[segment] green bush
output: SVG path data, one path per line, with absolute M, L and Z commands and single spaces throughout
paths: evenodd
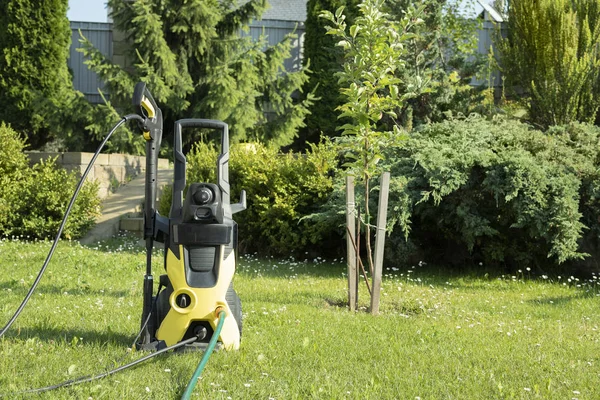
M 574 124 L 542 132 L 524 124 L 499 117 L 490 121 L 476 116 L 423 126 L 397 147 L 384 149 L 382 168 L 391 171 L 389 218 L 390 237 L 386 242 L 387 265 L 423 260 L 449 265 L 483 264 L 514 269 L 529 267 L 545 270 L 561 265 L 581 264 L 587 253 L 600 256 L 598 216 L 600 212 L 600 128 L 583 124 Z M 313 147 L 307 155 L 280 154 L 275 150 L 258 145 L 240 145 L 232 147 L 230 161 L 230 179 L 232 186 L 232 201 L 236 201 L 242 188 L 248 192 L 248 209 L 234 216 L 240 225 L 240 243 L 242 251 L 278 255 L 323 254 L 332 248 L 343 252 L 344 194 L 343 173 L 332 179 L 330 172 L 335 169 L 336 149 L 328 143 Z M 215 182 L 216 148 L 198 143 L 188 157 L 188 182 Z M 377 178 L 375 178 L 370 203 L 375 216 L 378 197 Z M 167 215 L 170 204 L 170 191 L 161 201 L 161 212 Z M 357 204 L 365 196 L 357 187 Z
M 16 202 L 19 197 L 19 183 L 25 179 L 28 166 L 28 161 L 26 156 L 22 150 L 25 145 L 25 139 L 3 122 L 0 125 L 0 157 L 0 232 L 5 232 L 10 229 L 15 218 L 14 211 L 12 205 Z
M 27 156 L 22 152 L 26 142 L 19 134 L 3 123 L 0 127 L 0 140 L 2 144 L 0 151 L 0 236 L 28 236 L 32 238 L 46 238 L 55 236 L 78 180 L 76 175 L 57 167 L 54 160 L 45 161 L 29 168 Z M 80 192 L 63 232 L 63 238 L 72 238 L 80 236 L 92 225 L 100 210 L 100 201 L 97 195 L 98 187 L 96 183 L 86 183 Z
M 321 254 L 340 247 L 341 239 L 339 232 L 340 228 L 326 221 L 318 222 L 303 218 L 317 212 L 326 201 L 332 189 L 333 181 L 331 174 L 334 167 L 336 152 L 331 144 L 327 142 L 312 147 L 306 154 L 280 154 L 277 150 L 258 144 L 233 145 L 230 155 L 230 163 L 231 201 L 236 203 L 242 189 L 246 190 L 248 209 L 233 216 L 239 225 L 239 237 L 241 251 L 282 256 L 304 254 L 307 250 L 313 254 Z M 216 182 L 216 159 L 219 152 L 211 145 L 196 143 L 187 158 L 187 182 Z M 168 215 L 172 196 L 168 188 L 164 193 L 159 205 L 159 212 L 164 215 Z
M 386 167 L 391 170 L 392 178 L 390 200 L 391 225 L 395 226 L 421 248 L 421 253 L 442 261 L 466 261 L 455 259 L 462 254 L 468 254 L 476 260 L 501 263 L 511 267 L 531 265 L 546 268 L 549 264 L 581 259 L 586 255 L 580 250 L 585 233 L 597 236 L 598 196 L 598 128 L 580 124 L 554 128 L 545 134 L 524 124 L 499 118 L 489 122 L 476 116 L 426 126 L 419 132 L 414 133 L 402 148 L 389 150 L 386 155 Z M 402 234 L 396 230 L 394 236 Z

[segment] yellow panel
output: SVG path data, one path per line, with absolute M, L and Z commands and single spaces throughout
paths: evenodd
M 192 321 L 208 321 L 214 330 L 219 320 L 214 311 L 220 306 L 226 310 L 227 314 L 220 336 L 220 340 L 226 349 L 238 349 L 240 342 L 239 328 L 226 300 L 226 294 L 235 271 L 235 255 L 233 251 L 223 262 L 220 267 L 218 280 L 215 286 L 211 288 L 194 288 L 188 286 L 185 277 L 184 253 L 183 246 L 179 245 L 179 252 L 182 259 L 177 258 L 169 248 L 167 252 L 167 274 L 174 290 L 169 299 L 171 308 L 162 322 L 156 334 L 157 339 L 165 341 L 168 346 L 175 344 L 181 341 Z M 191 299 L 191 305 L 183 309 L 174 304 L 176 298 L 181 292 L 189 295 Z M 221 261 L 224 254 L 224 246 L 219 246 L 220 257 Z

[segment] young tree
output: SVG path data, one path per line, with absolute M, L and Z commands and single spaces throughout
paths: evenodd
M 511 0 L 508 7 L 507 38 L 499 40 L 498 46 L 501 56 L 501 67 L 509 83 L 521 88 L 524 92 L 530 120 L 535 124 L 542 127 L 567 124 L 574 121 L 593 122 L 600 104 L 600 55 L 598 48 L 600 41 L 600 0 Z
M 57 112 L 56 106 L 62 103 L 66 94 L 73 91 L 71 79 L 67 65 L 71 34 L 67 13 L 68 0 L 5 0 L 0 3 L 0 120 L 10 123 L 15 130 L 26 133 L 31 147 L 38 148 L 48 141 L 58 129 L 53 129 L 49 121 L 49 114 Z
M 132 90 L 135 81 L 145 81 L 161 107 L 165 120 L 165 129 L 171 129 L 172 123 L 179 118 L 188 117 L 219 119 L 229 123 L 231 140 L 235 142 L 252 140 L 271 143 L 277 146 L 290 144 L 302 124 L 312 100 L 311 95 L 299 103 L 294 101 L 292 93 L 300 89 L 307 79 L 307 71 L 285 72 L 283 62 L 290 55 L 291 37 L 273 47 L 267 47 L 265 37 L 254 43 L 250 37 L 242 37 L 239 32 L 254 18 L 259 18 L 266 6 L 266 0 L 253 0 L 238 6 L 236 0 L 137 0 L 133 2 L 109 0 L 115 27 L 126 34 L 129 41 L 133 65 L 127 68 L 112 64 L 84 38 L 84 53 L 89 59 L 88 66 L 103 78 L 110 94 L 110 102 L 104 107 L 121 111 L 129 108 Z M 186 135 L 185 145 L 197 140 L 201 133 Z M 266 117 L 267 106 L 272 116 Z
M 307 5 L 307 18 L 305 23 L 304 60 L 305 65 L 309 63 L 312 73 L 305 85 L 305 92 L 314 92 L 316 99 L 310 110 L 311 114 L 307 117 L 306 126 L 301 133 L 301 143 L 303 147 L 307 141 L 314 143 L 319 142 L 321 135 L 332 137 L 340 135 L 336 130 L 338 124 L 336 108 L 342 104 L 343 100 L 340 93 L 340 85 L 335 74 L 340 71 L 343 58 L 342 50 L 336 46 L 336 40 L 331 35 L 327 35 L 326 30 L 327 21 L 320 17 L 321 13 L 325 11 L 333 12 L 343 6 L 347 24 L 352 25 L 358 11 L 357 6 L 359 0 L 308 0 Z
M 369 267 L 373 272 L 373 261 L 371 245 L 370 184 L 372 179 L 378 171 L 377 166 L 384 148 L 391 145 L 393 141 L 402 138 L 402 129 L 397 125 L 393 125 L 393 132 L 388 131 L 380 125 L 384 115 L 394 118 L 407 100 L 418 95 L 415 91 L 399 92 L 399 86 L 404 83 L 397 76 L 398 70 L 403 67 L 407 53 L 406 43 L 416 35 L 410 32 L 416 24 L 422 22 L 420 15 L 424 9 L 409 6 L 403 18 L 397 21 L 382 11 L 384 0 L 366 0 L 359 5 L 360 16 L 356 18 L 354 25 L 347 29 L 342 7 L 333 14 L 325 10 L 322 15 L 333 24 L 328 29 L 328 33 L 339 39 L 337 45 L 343 49 L 344 59 L 343 70 L 338 74 L 345 102 L 339 108 L 342 117 L 346 117 L 351 121 L 341 126 L 343 136 L 340 141 L 346 155 L 350 160 L 348 173 L 354 175 L 361 180 L 364 187 L 365 240 Z

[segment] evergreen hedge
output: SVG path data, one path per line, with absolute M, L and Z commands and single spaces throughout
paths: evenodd
M 598 238 L 599 192 L 599 128 L 583 124 L 574 124 L 542 132 L 520 122 L 498 118 L 490 121 L 475 116 L 429 125 L 412 135 L 403 147 L 388 150 L 385 166 L 392 171 L 390 224 L 398 228 L 392 235 L 408 237 L 428 258 L 446 262 L 480 261 L 496 263 L 510 267 L 536 266 L 542 269 L 571 260 L 581 260 L 586 256 L 585 251 L 594 250 Z

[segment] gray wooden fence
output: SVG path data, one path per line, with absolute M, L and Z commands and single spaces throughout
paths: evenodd
M 94 72 L 90 71 L 84 63 L 84 56 L 76 49 L 81 47 L 79 30 L 88 39 L 105 55 L 110 59 L 113 59 L 113 32 L 111 23 L 77 22 L 71 21 L 72 40 L 68 65 L 73 75 L 73 81 L 75 89 L 81 91 L 90 102 L 97 103 L 103 103 L 97 89 L 104 87 L 103 83 Z M 301 67 L 302 52 L 304 33 L 304 24 L 300 22 L 272 20 L 253 21 L 248 32 L 242 32 L 243 35 L 247 35 L 257 40 L 262 35 L 266 36 L 269 45 L 274 45 L 281 42 L 288 34 L 295 33 L 296 37 L 293 42 L 291 56 L 285 60 L 285 67 L 287 71 L 298 71 Z
M 490 50 L 494 51 L 493 46 L 494 39 L 499 25 L 487 20 L 483 22 L 481 29 L 478 30 L 478 52 L 480 55 L 487 56 Z M 487 77 L 473 78 L 470 85 L 479 86 L 483 84 L 488 85 L 487 78 L 491 78 L 491 86 L 497 88 L 502 86 L 502 74 L 496 70 L 492 72 L 491 77 Z M 504 24 L 501 25 L 502 35 L 506 35 L 506 29 Z
M 102 89 L 104 85 L 102 81 L 94 72 L 90 71 L 84 63 L 84 55 L 76 50 L 81 47 L 80 38 L 80 32 L 89 40 L 106 56 L 111 60 L 113 55 L 112 24 L 108 23 L 84 22 L 78 22 L 72 21 L 70 25 L 72 33 L 70 52 L 68 63 L 69 68 L 72 72 L 73 76 L 73 82 L 75 89 L 83 93 L 90 102 L 99 103 L 103 102 L 99 94 L 98 89 Z
M 270 47 L 279 43 L 290 33 L 297 35 L 292 44 L 291 56 L 285 60 L 285 65 L 286 71 L 296 71 L 300 69 L 302 64 L 302 52 L 305 32 L 304 23 L 293 21 L 271 20 L 263 20 L 259 21 L 254 21 L 251 25 L 248 33 L 254 40 L 258 40 L 261 35 L 266 35 Z

